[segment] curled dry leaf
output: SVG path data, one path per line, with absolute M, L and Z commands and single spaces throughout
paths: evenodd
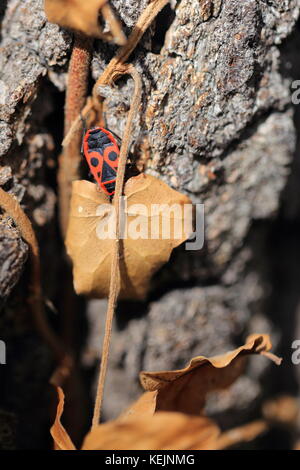
M 209 418 L 202 416 L 193 416 L 175 412 L 158 412 L 151 416 L 145 416 L 141 410 L 141 415 L 122 417 L 115 420 L 98 426 L 89 432 L 85 438 L 81 450 L 217 450 L 227 448 L 239 443 L 251 441 L 267 429 L 267 424 L 264 420 L 255 421 L 231 430 L 221 433 L 219 427 Z M 76 450 L 60 420 L 64 404 L 64 395 L 62 389 L 57 388 L 59 400 L 56 419 L 51 429 L 55 450 Z
M 262 419 L 221 433 L 217 425 L 210 419 L 202 415 L 207 393 L 218 388 L 224 388 L 232 383 L 241 371 L 244 360 L 250 354 L 259 354 L 272 348 L 268 335 L 251 335 L 243 346 L 220 356 L 208 358 L 201 356 L 192 359 L 189 365 L 182 370 L 151 373 L 142 372 L 141 376 L 143 385 L 148 390 L 126 411 L 117 420 L 96 426 L 85 438 L 82 450 L 98 450 L 102 449 L 127 450 L 147 449 L 151 450 L 164 449 L 188 450 L 221 449 L 229 447 L 238 443 L 252 440 L 267 429 L 268 423 Z M 64 395 L 62 389 L 57 388 L 59 400 L 56 419 L 51 429 L 51 433 L 54 440 L 55 450 L 74 450 L 75 448 L 61 422 L 64 403 Z M 189 380 L 181 380 L 185 376 Z M 192 405 L 186 405 L 191 401 Z
M 146 418 L 142 415 L 126 421 L 117 419 L 117 420 L 102 424 L 97 427 L 87 434 L 82 445 L 82 450 L 165 450 L 174 450 L 178 449 L 183 450 L 196 450 L 213 449 L 215 446 L 220 433 L 218 426 L 211 420 L 205 417 L 193 417 L 185 415 L 181 413 L 175 413 L 159 412 L 154 417 Z M 58 403 L 56 419 L 50 431 L 54 441 L 54 450 L 76 450 L 67 432 L 61 422 L 61 417 L 64 405 L 64 394 L 61 388 L 57 387 L 59 403 Z
M 60 25 L 60 26 L 80 31 L 87 35 L 113 41 L 119 45 L 124 45 L 126 42 L 126 38 L 118 21 L 107 3 L 107 0 L 90 0 L 86 1 L 78 0 L 45 0 L 44 5 L 46 15 L 49 21 Z M 99 12 L 102 8 L 102 13 L 108 25 L 111 32 L 109 33 L 104 33 L 101 29 L 98 22 Z
M 58 402 L 56 416 L 54 423 L 51 428 L 50 432 L 53 438 L 54 444 L 54 449 L 57 450 L 76 450 L 76 449 L 70 437 L 61 422 L 61 417 L 63 413 L 64 407 L 64 399 L 65 399 L 63 390 L 59 387 L 56 387 L 58 398 Z
M 149 175 L 141 174 L 129 179 L 125 185 L 124 192 L 126 205 L 124 209 L 127 236 L 120 240 L 120 249 L 121 255 L 119 260 L 121 279 L 120 298 L 145 298 L 151 277 L 163 264 L 167 262 L 173 249 L 187 239 L 189 235 L 186 228 L 188 224 L 184 223 L 184 204 L 191 204 L 190 200 L 184 195 L 174 190 L 158 179 Z M 104 193 L 100 192 L 94 183 L 82 180 L 73 182 L 69 225 L 67 230 L 66 245 L 67 251 L 73 262 L 74 287 L 77 293 L 99 298 L 107 297 L 109 292 L 111 258 L 115 239 L 114 229 L 115 225 L 114 208 L 109 199 Z M 165 210 L 156 214 L 154 206 L 165 204 Z M 162 237 L 163 227 L 170 227 L 170 233 L 164 232 L 166 238 Z M 156 229 L 157 239 L 151 238 L 151 230 Z M 172 207 L 176 208 L 174 212 L 167 210 Z
M 209 358 L 203 356 L 199 356 L 192 359 L 187 367 L 179 370 L 172 371 L 150 372 L 141 372 L 140 377 L 141 383 L 146 392 L 138 401 L 123 414 L 125 418 L 130 415 L 143 413 L 152 415 L 158 411 L 177 411 L 189 414 L 197 415 L 202 413 L 205 405 L 206 395 L 212 391 L 226 388 L 232 384 L 239 376 L 242 372 L 245 364 L 245 359 L 251 354 L 260 354 L 271 349 L 271 343 L 268 335 L 250 335 L 243 346 L 227 353 Z
M 209 419 L 204 417 L 196 417 L 174 412 L 159 412 L 149 419 L 147 419 L 143 416 L 137 417 L 133 420 L 123 421 L 116 420 L 99 426 L 90 432 L 86 437 L 81 450 L 204 450 L 213 449 L 217 438 L 220 432 L 218 426 Z

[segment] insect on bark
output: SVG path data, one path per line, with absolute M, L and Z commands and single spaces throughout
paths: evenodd
M 107 195 L 112 196 L 115 192 L 115 187 L 120 151 L 116 140 L 111 131 L 108 130 L 101 127 L 97 127 L 88 130 L 85 134 L 83 141 L 83 152 L 89 166 L 92 175 L 99 186 Z

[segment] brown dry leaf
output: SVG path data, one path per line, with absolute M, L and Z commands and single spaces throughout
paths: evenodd
M 202 450 L 213 449 L 217 438 L 220 432 L 218 426 L 206 417 L 192 417 L 179 413 L 159 412 L 149 419 L 145 419 L 143 415 L 132 420 L 122 421 L 118 420 L 103 424 L 98 427 L 87 435 L 82 446 L 82 450 Z
M 230 352 L 210 358 L 199 356 L 192 359 L 187 367 L 180 370 L 172 371 L 150 372 L 141 372 L 140 379 L 143 387 L 147 393 L 125 413 L 124 417 L 134 414 L 142 409 L 145 414 L 153 414 L 158 411 L 175 411 L 184 413 L 197 415 L 202 413 L 205 405 L 206 395 L 213 390 L 228 388 L 239 376 L 243 370 L 246 358 L 251 354 L 262 354 L 271 349 L 271 343 L 268 335 L 255 335 L 248 336 L 246 343 L 242 346 Z
M 44 5 L 46 15 L 49 21 L 60 25 L 60 26 L 80 31 L 87 35 L 104 39 L 109 40 L 113 39 L 116 44 L 124 45 L 126 41 L 126 38 L 117 20 L 112 11 L 107 4 L 107 0 L 90 0 L 86 1 L 80 0 L 45 0 Z M 105 8 L 105 18 L 108 22 L 112 33 L 103 33 L 98 23 L 99 11 L 102 7 Z
M 159 412 L 152 416 L 145 416 L 140 408 L 141 415 L 121 417 L 114 421 L 102 424 L 87 434 L 81 450 L 210 450 L 223 449 L 239 443 L 252 440 L 268 428 L 264 421 L 256 421 L 240 427 L 221 433 L 219 427 L 211 420 L 203 416 L 192 416 L 174 412 Z M 54 450 L 76 450 L 67 432 L 61 423 L 61 417 L 64 405 L 64 394 L 61 388 L 57 387 L 57 391 L 59 400 L 56 419 L 50 431 L 54 441 Z
M 141 174 L 129 179 L 125 185 L 124 192 L 127 204 L 125 212 L 129 236 L 120 242 L 120 250 L 121 298 L 145 298 L 151 277 L 163 264 L 167 262 L 174 247 L 178 246 L 186 240 L 190 234 L 186 234 L 183 219 L 183 204 L 191 204 L 190 200 L 184 195 L 172 189 L 162 181 L 152 176 Z M 97 186 L 93 183 L 83 180 L 73 182 L 69 225 L 67 230 L 66 245 L 67 251 L 73 262 L 74 287 L 77 293 L 99 298 L 108 297 L 109 289 L 111 259 L 114 243 L 114 234 L 104 239 L 103 234 L 108 228 L 110 222 L 110 227 L 114 227 L 113 206 L 107 196 L 98 190 Z M 165 204 L 169 207 L 176 203 L 178 214 L 164 212 L 159 215 L 151 215 L 152 204 Z M 141 230 L 144 226 L 144 238 L 133 239 L 131 229 Z M 157 224 L 159 238 L 151 239 L 150 233 L 152 224 Z M 161 235 L 163 224 L 170 225 L 170 234 L 164 240 Z
M 265 432 L 268 428 L 268 423 L 263 420 L 257 420 L 224 432 L 218 437 L 216 441 L 214 446 L 214 450 L 226 449 L 242 442 L 250 442 L 254 440 L 258 436 Z
M 56 387 L 57 392 L 58 396 L 58 402 L 56 416 L 54 423 L 51 428 L 50 431 L 54 441 L 54 449 L 57 450 L 76 450 L 76 449 L 72 441 L 64 427 L 61 422 L 61 417 L 63 413 L 64 407 L 64 392 L 60 387 Z
M 122 412 L 118 419 L 121 421 L 126 421 L 129 419 L 135 418 L 137 416 L 145 416 L 148 418 L 155 414 L 156 409 L 157 395 L 158 391 L 152 391 L 154 392 L 148 391 L 150 392 L 145 392 L 134 402 L 126 409 Z
M 218 426 L 212 421 L 205 417 L 193 417 L 185 415 L 181 413 L 169 413 L 159 412 L 149 419 L 142 415 L 125 421 L 119 419 L 106 423 L 100 425 L 87 434 L 83 443 L 82 450 L 140 450 L 144 449 L 149 450 L 196 450 L 213 449 L 220 434 Z M 57 408 L 57 413 L 55 421 L 50 431 L 54 441 L 54 450 L 76 450 L 67 432 L 61 422 L 61 418 L 64 406 L 64 394 L 61 388 L 57 387 L 59 402 Z
M 268 428 L 268 423 L 264 420 L 257 421 L 232 429 L 221 434 L 217 425 L 211 420 L 203 415 L 206 395 L 211 391 L 229 386 L 241 373 L 245 359 L 251 354 L 262 354 L 271 348 L 269 336 L 256 334 L 249 337 L 244 345 L 228 353 L 210 358 L 199 356 L 192 359 L 186 368 L 175 371 L 153 372 L 141 372 L 141 378 L 142 384 L 147 391 L 126 411 L 115 421 L 102 424 L 91 431 L 85 438 L 82 450 L 137 450 L 141 449 L 156 450 L 188 450 L 221 449 L 246 441 L 252 440 Z M 54 440 L 55 449 L 62 450 L 74 450 L 75 448 L 60 420 L 63 411 L 64 399 L 63 391 L 58 387 L 59 402 L 55 421 L 51 429 L 51 433 Z
M 295 397 L 287 395 L 283 395 L 274 399 L 266 401 L 263 405 L 263 415 L 265 418 L 267 420 L 278 425 L 283 425 L 292 427 L 296 425 L 300 416 L 299 400 Z

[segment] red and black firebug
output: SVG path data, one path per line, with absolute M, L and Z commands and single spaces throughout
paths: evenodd
M 83 140 L 83 152 L 89 166 L 91 173 L 101 189 L 108 195 L 111 196 L 115 193 L 115 186 L 120 152 L 118 144 L 111 131 L 101 127 L 96 127 L 88 130 L 85 134 Z

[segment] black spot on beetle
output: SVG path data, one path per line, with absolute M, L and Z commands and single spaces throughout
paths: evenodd
M 91 159 L 91 164 L 93 167 L 97 167 L 99 163 L 99 160 L 97 158 L 93 157 Z
M 116 160 L 118 156 L 116 152 L 112 151 L 108 154 L 108 156 L 109 160 L 114 161 Z

